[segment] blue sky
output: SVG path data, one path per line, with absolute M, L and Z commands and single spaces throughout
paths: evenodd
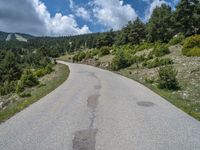
M 37 35 L 48 35 L 52 36 L 69 35 L 82 34 L 94 32 L 102 32 L 111 29 L 118 30 L 127 24 L 128 21 L 135 20 L 138 16 L 142 21 L 147 22 L 151 15 L 154 9 L 164 3 L 170 5 L 173 9 L 179 0 L 19 0 L 16 2 L 12 0 L 7 0 L 5 1 L 0 1 L 0 13 L 4 15 L 0 15 L 0 30 L 11 32 L 20 32 L 32 34 Z M 25 14 L 25 10 L 28 10 Z
M 107 30 L 112 27 L 103 25 L 100 23 L 96 23 L 97 21 L 93 14 L 90 14 L 92 20 L 87 20 L 80 17 L 77 17 L 73 9 L 75 8 L 70 8 L 70 0 L 42 0 L 42 2 L 44 2 L 47 7 L 48 10 L 52 16 L 59 12 L 63 14 L 63 15 L 67 15 L 71 14 L 75 15 L 75 18 L 79 26 L 83 26 L 85 24 L 90 28 L 91 32 L 100 32 L 106 30 Z M 131 6 L 135 11 L 138 16 L 139 17 L 144 21 L 148 20 L 145 18 L 147 14 L 146 13 L 150 8 L 152 3 L 156 1 L 154 0 L 124 0 L 123 3 L 123 5 L 131 5 Z M 89 0 L 73 0 L 74 5 L 75 5 L 78 7 L 82 7 L 91 12 L 93 8 L 88 4 L 93 1 Z M 174 7 L 177 2 L 177 0 L 167 0 L 163 1 L 160 1 L 160 3 L 165 2 L 173 7 Z M 158 0 L 156 4 L 159 5 L 159 0 Z

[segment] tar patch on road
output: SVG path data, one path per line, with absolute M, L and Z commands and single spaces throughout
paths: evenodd
M 85 130 L 77 131 L 75 134 L 75 136 L 73 140 L 73 150 L 95 150 L 96 138 L 97 129 L 87 129 L 89 130 Z
M 143 101 L 139 101 L 141 102 L 137 102 L 138 107 L 139 106 L 146 107 L 151 107 L 155 105 L 153 102 Z
M 89 114 L 90 124 L 89 128 L 94 128 L 94 123 L 96 115 L 95 112 L 96 114 L 96 110 L 98 103 L 98 98 L 101 96 L 97 94 L 93 95 L 92 95 L 88 97 L 87 102 L 87 106 L 89 109 Z
M 96 85 L 95 84 L 94 89 L 98 90 L 101 89 L 101 85 Z
M 82 130 L 75 132 L 74 138 L 73 141 L 73 150 L 95 150 L 96 140 L 96 136 L 98 129 L 96 128 L 95 127 L 94 123 L 96 115 L 95 116 L 97 106 L 98 104 L 98 100 L 100 96 L 99 94 L 93 94 L 95 95 L 90 95 L 87 100 L 87 106 L 89 110 L 89 114 L 90 124 L 88 129 Z

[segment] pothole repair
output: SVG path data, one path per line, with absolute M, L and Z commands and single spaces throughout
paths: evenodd
M 155 105 L 153 102 L 143 101 L 139 101 L 141 102 L 137 102 L 137 105 L 144 107 L 151 107 Z
M 89 129 L 85 130 L 77 131 L 75 134 L 75 136 L 73 140 L 73 150 L 95 150 L 96 141 L 96 137 L 97 129 Z
M 97 106 L 98 104 L 98 100 L 100 96 L 99 94 L 95 94 L 90 96 L 89 96 L 87 100 L 87 106 L 89 110 L 89 114 L 90 124 L 88 129 L 82 130 L 75 132 L 75 133 L 73 141 L 73 150 L 95 150 L 96 140 L 96 136 L 98 129 L 96 128 L 95 127 L 94 123 L 96 115 L 95 116 Z
M 97 95 L 92 95 L 88 97 L 87 104 L 87 105 L 89 109 L 89 114 L 90 124 L 89 128 L 94 128 L 94 123 L 96 115 L 96 110 L 98 103 L 98 99 L 100 95 L 95 94 Z
M 94 89 L 98 90 L 101 89 L 101 85 L 96 85 L 95 84 Z

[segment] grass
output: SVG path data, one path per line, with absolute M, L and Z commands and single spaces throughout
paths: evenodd
M 68 78 L 69 72 L 69 68 L 65 65 L 61 64 L 57 64 L 58 68 L 56 76 L 52 76 L 54 77 L 45 84 L 46 85 L 38 86 L 31 94 L 31 96 L 21 101 L 16 102 L 9 106 L 5 109 L 1 111 L 0 112 L 0 123 L 5 121 L 11 117 L 18 112 L 19 112 L 30 105 L 37 101 L 55 89 L 60 85 Z M 54 73 L 56 72 L 51 72 Z

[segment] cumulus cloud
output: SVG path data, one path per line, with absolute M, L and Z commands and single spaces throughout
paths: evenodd
M 79 27 L 73 15 L 63 15 L 60 13 L 55 14 L 52 18 L 46 7 L 44 3 L 43 3 L 39 0 L 16 0 L 18 1 L 11 0 L 7 0 L 5 1 L 0 1 L 0 30 L 6 31 L 9 32 L 19 32 L 28 33 L 36 35 L 68 35 L 81 34 L 88 33 L 90 32 L 89 28 L 85 25 L 83 27 Z
M 152 14 L 154 9 L 157 7 L 159 7 L 163 4 L 168 4 L 163 0 L 152 0 L 154 1 L 150 0 L 142 0 L 148 2 L 149 3 L 149 7 L 147 8 L 145 12 L 145 16 L 144 21 L 147 22 L 150 18 Z
M 73 11 L 76 16 L 82 18 L 82 19 L 87 21 L 91 21 L 91 16 L 90 11 L 87 10 L 83 7 L 79 6 L 76 4 L 75 4 L 73 0 L 69 0 L 69 4 L 71 4 L 69 6 L 72 11 Z
M 123 0 L 94 0 L 93 5 L 94 5 L 93 12 L 94 17 L 96 18 L 98 22 L 104 25 L 104 26 L 108 28 L 112 28 L 115 30 L 122 28 L 127 22 L 131 20 L 131 21 L 136 19 L 137 15 L 134 9 L 128 4 L 123 4 Z
M 90 13 L 88 11 L 87 12 L 85 8 L 81 7 L 77 8 L 77 9 L 75 13 L 75 15 L 84 19 L 85 20 L 90 20 Z
M 44 25 L 45 25 L 43 20 L 41 19 L 43 18 L 38 17 L 38 13 L 33 5 L 32 1 L 26 0 L 27 1 L 21 0 L 16 0 L 18 1 L 12 0 L 7 0 L 5 1 L 0 1 L 0 30 L 6 31 L 9 32 L 22 32 L 36 34 L 43 34 L 47 32 L 47 31 Z

